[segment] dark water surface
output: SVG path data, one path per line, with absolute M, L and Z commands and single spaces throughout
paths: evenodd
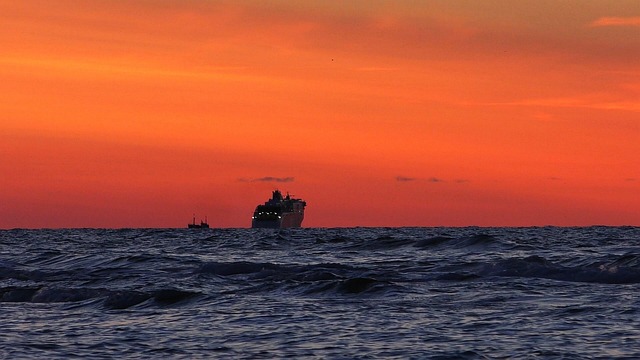
M 547 227 L 539 228 L 363 228 L 275 230 L 231 229 L 146 229 L 0 230 L 0 358 L 40 359 L 45 358 L 332 358 L 425 358 L 444 359 L 544 358 L 584 359 L 640 358 L 640 227 L 602 227 L 568 228 Z

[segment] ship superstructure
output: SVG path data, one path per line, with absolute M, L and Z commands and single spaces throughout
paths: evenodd
M 252 219 L 252 228 L 295 228 L 300 227 L 304 217 L 304 210 L 307 203 L 301 199 L 292 198 L 288 193 L 284 198 L 279 190 L 272 191 L 272 198 L 255 208 Z

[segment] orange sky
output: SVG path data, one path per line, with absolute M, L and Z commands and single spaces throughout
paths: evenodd
M 0 1 L 0 228 L 28 227 L 184 227 L 194 214 L 208 217 L 212 227 L 248 227 L 253 209 L 277 187 L 307 200 L 305 227 L 362 226 L 417 226 L 640 225 L 640 3 L 636 1 L 342 1 L 82 0 Z

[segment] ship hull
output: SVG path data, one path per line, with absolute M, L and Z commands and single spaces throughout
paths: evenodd
M 300 228 L 303 220 L 303 215 L 298 213 L 285 213 L 281 215 L 281 218 L 272 220 L 268 219 L 263 220 L 256 218 L 252 220 L 252 228 L 274 228 L 278 229 L 285 228 Z

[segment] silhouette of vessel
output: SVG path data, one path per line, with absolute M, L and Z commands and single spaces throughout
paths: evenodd
M 200 224 L 197 224 L 195 219 L 195 215 L 194 215 L 192 223 L 188 224 L 188 228 L 209 228 L 209 224 L 207 222 L 206 215 L 205 217 L 205 221 L 200 220 Z
M 279 190 L 272 191 L 272 198 L 255 208 L 252 219 L 252 228 L 299 228 L 304 218 L 304 210 L 307 203 L 301 199 L 292 198 L 288 193 L 284 198 Z

